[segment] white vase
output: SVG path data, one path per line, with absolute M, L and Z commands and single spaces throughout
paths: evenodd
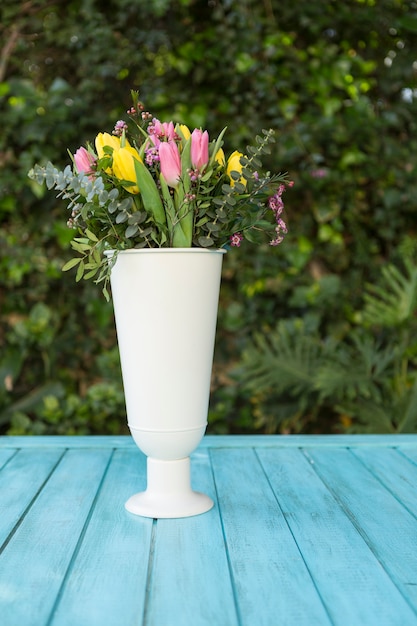
M 190 454 L 198 446 L 206 430 L 221 274 L 223 250 L 212 251 L 195 248 L 160 248 L 156 249 L 135 249 L 119 252 L 111 273 L 111 285 L 129 428 L 137 445 L 147 456 L 147 490 L 134 495 L 124 505 L 131 513 L 154 518 L 186 517 L 206 512 L 214 505 L 207 495 L 192 491 L 190 479 Z

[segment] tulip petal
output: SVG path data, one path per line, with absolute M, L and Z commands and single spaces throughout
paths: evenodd
M 160 164 L 161 172 L 165 179 L 165 180 L 170 187 L 175 187 L 178 185 L 181 175 L 181 160 L 177 145 L 172 141 L 168 141 L 166 142 L 161 142 L 158 149 L 159 151 Z
M 137 185 L 137 179 L 135 169 L 135 163 L 140 157 L 136 151 L 132 152 L 132 150 L 125 147 L 113 151 L 113 171 L 115 176 L 120 180 L 135 183 L 134 185 L 125 186 L 125 189 L 130 193 L 135 194 L 139 194 L 139 188 Z

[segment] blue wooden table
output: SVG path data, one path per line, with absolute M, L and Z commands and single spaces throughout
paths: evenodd
M 417 625 L 417 435 L 399 436 L 312 436 L 206 437 L 192 458 L 193 487 L 211 495 L 216 505 L 209 513 L 185 519 L 155 520 L 137 517 L 124 510 L 125 499 L 145 486 L 145 459 L 129 437 L 2 437 L 0 441 L 0 626 L 327 626 L 409 626 Z

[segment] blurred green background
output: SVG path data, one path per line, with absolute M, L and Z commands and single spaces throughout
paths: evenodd
M 417 1 L 400 0 L 298 0 L 292 3 L 275 0 L 108 0 L 15 0 L 0 7 L 0 433 L 5 434 L 125 434 L 125 411 L 112 309 L 92 282 L 75 284 L 73 272 L 61 274 L 61 267 L 71 256 L 65 204 L 28 179 L 27 172 L 35 162 L 68 163 L 67 148 L 73 152 L 101 131 L 109 132 L 131 104 L 130 89 L 139 89 L 146 107 L 159 118 L 207 128 L 213 137 L 228 125 L 228 151 L 244 148 L 262 128 L 276 128 L 277 142 L 266 166 L 288 172 L 296 185 L 285 194 L 289 234 L 281 248 L 254 248 L 247 244 L 228 253 L 224 265 L 209 420 L 210 433 L 282 433 L 417 432 L 417 132 Z

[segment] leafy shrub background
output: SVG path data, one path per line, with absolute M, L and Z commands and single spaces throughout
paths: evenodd
M 130 89 L 137 88 L 153 113 L 162 118 L 180 118 L 191 126 L 204 126 L 216 134 L 227 124 L 230 150 L 245 146 L 261 128 L 275 127 L 279 137 L 269 165 L 288 171 L 296 184 L 286 195 L 290 232 L 282 248 L 243 248 L 229 252 L 224 265 L 210 412 L 210 432 L 417 432 L 416 317 L 417 99 L 417 4 L 409 0 L 300 0 L 296 3 L 218 0 L 153 0 L 149 2 L 81 0 L 29 0 L 24 3 L 4 3 L 0 9 L 0 109 L 3 129 L 0 135 L 0 428 L 2 433 L 126 433 L 123 397 L 112 310 L 92 283 L 75 284 L 73 275 L 61 274 L 61 268 L 70 255 L 65 206 L 26 177 L 34 162 L 53 161 L 58 167 L 67 163 L 66 147 L 73 151 L 104 129 L 109 132 L 130 104 Z

